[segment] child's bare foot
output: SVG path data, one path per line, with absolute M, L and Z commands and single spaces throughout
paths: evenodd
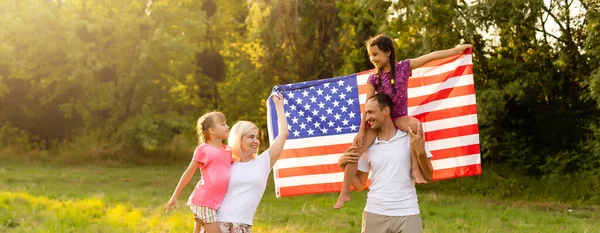
M 427 180 L 425 180 L 421 174 L 422 173 L 417 172 L 413 172 L 412 175 L 413 183 L 419 184 L 423 184 L 428 183 Z
M 333 208 L 337 209 L 341 209 L 344 206 L 345 202 L 350 201 L 350 196 L 351 195 L 347 194 L 340 193 L 338 199 Z

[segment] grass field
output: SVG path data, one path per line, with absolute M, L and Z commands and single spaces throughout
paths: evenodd
M 185 166 L 143 167 L 59 166 L 0 164 L 0 232 L 175 232 L 191 232 L 193 224 L 191 214 L 184 205 L 167 215 L 164 214 L 164 207 Z M 565 204 L 484 199 L 466 196 L 452 196 L 430 190 L 419 194 L 425 232 L 577 232 L 600 232 L 600 209 L 593 207 L 582 209 L 571 209 Z M 257 212 L 252 232 L 360 232 L 361 215 L 366 193 L 353 193 L 352 199 L 342 211 L 330 208 L 335 200 L 336 194 L 314 195 L 276 199 L 271 180 Z M 199 178 L 197 174 L 179 198 L 180 205 L 184 203 Z

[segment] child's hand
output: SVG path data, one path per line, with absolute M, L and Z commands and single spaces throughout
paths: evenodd
M 165 214 L 169 214 L 168 213 L 171 208 L 172 205 L 174 210 L 175 209 L 177 208 L 177 199 L 175 198 L 176 199 L 171 198 L 168 203 L 167 202 Z
M 459 45 L 458 45 L 454 48 L 456 49 L 461 53 L 465 50 L 470 48 L 473 46 L 469 44 L 461 44 Z

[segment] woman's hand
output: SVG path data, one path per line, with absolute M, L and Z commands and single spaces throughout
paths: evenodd
M 272 99 L 276 107 L 279 106 L 283 106 L 284 102 L 283 95 L 281 93 L 277 93 L 277 95 L 273 95 L 273 98 Z

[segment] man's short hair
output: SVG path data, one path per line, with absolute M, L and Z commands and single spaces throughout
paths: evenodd
M 390 110 L 390 117 L 393 109 L 393 102 L 391 98 L 386 94 L 378 92 L 379 93 L 376 93 L 368 99 L 367 100 L 367 101 L 372 100 L 377 101 L 377 102 L 381 111 L 382 110 L 387 106 Z

